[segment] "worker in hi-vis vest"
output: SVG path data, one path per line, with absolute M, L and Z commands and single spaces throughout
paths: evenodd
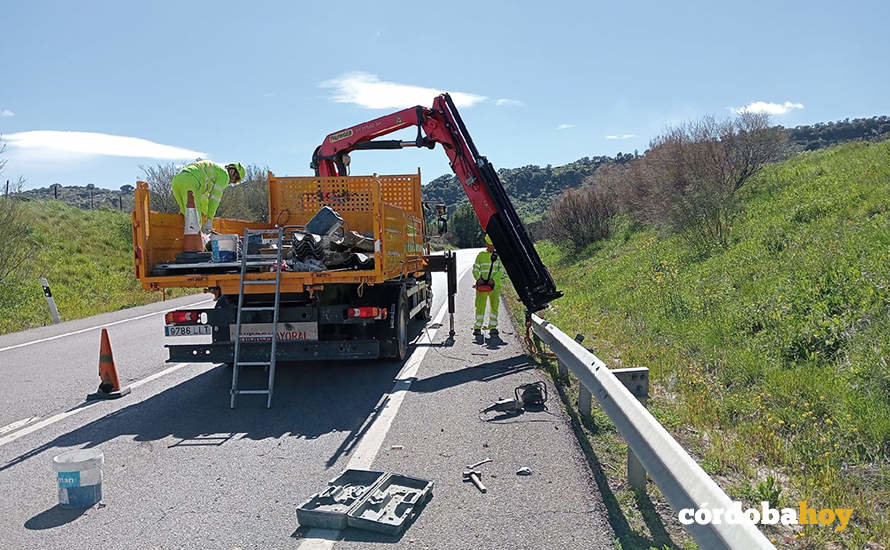
M 476 290 L 475 307 L 475 320 L 473 334 L 479 336 L 484 325 L 486 302 L 489 306 L 489 321 L 487 327 L 491 336 L 498 336 L 497 326 L 499 305 L 500 283 L 503 271 L 502 266 L 489 236 L 485 236 L 486 249 L 477 255 L 472 272 L 476 282 L 474 286 Z
M 188 192 L 193 192 L 196 208 L 204 223 L 204 230 L 208 231 L 221 201 L 225 188 L 229 185 L 239 184 L 245 176 L 245 168 L 239 163 L 230 163 L 224 167 L 210 161 L 202 160 L 188 164 L 183 168 L 174 177 L 171 184 L 174 197 L 180 208 L 181 213 L 185 214 Z

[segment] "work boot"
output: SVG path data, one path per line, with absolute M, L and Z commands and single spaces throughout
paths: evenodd
M 495 337 L 499 335 L 499 332 L 497 328 L 491 328 L 489 331 L 489 335 L 493 337 Z
M 473 335 L 476 336 L 481 336 L 482 334 L 481 329 L 477 328 L 476 327 L 473 331 Z

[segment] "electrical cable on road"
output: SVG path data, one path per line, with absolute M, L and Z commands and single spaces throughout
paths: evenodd
M 512 417 L 518 416 L 527 411 L 532 412 L 544 412 L 553 416 L 558 416 L 547 409 L 546 402 L 549 396 L 546 384 L 542 381 L 521 384 L 514 389 L 514 399 L 500 399 L 489 406 L 480 410 L 478 414 L 480 421 L 488 423 L 502 424 L 532 422 L 559 422 L 555 420 L 531 419 L 508 421 L 499 421 L 498 418 L 503 416 Z M 486 418 L 482 415 L 492 411 L 502 413 L 501 415 L 491 418 Z

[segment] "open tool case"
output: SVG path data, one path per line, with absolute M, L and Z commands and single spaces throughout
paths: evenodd
M 347 526 L 392 535 L 400 534 L 432 496 L 433 482 L 403 475 L 372 471 L 347 469 L 331 481 L 325 490 L 315 494 L 297 508 L 297 515 L 300 525 L 336 529 L 342 529 Z

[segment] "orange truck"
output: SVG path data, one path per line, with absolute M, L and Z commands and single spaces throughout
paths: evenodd
M 218 298 L 214 309 L 171 311 L 166 317 L 168 336 L 210 335 L 212 343 L 169 345 L 169 361 L 271 365 L 269 389 L 255 392 L 271 394 L 274 362 L 314 359 L 404 358 L 407 352 L 407 322 L 414 317 L 429 317 L 432 300 L 431 271 L 448 272 L 448 304 L 453 338 L 454 295 L 457 287 L 455 255 L 429 255 L 419 174 L 384 176 L 349 176 L 351 154 L 364 150 L 442 147 L 481 225 L 493 243 L 520 301 L 529 315 L 561 296 L 533 245 L 491 163 L 479 153 L 448 93 L 435 97 L 432 107 L 415 106 L 328 134 L 312 156 L 313 177 L 278 177 L 269 173 L 269 219 L 261 223 L 215 218 L 212 229 L 221 234 L 243 234 L 245 229 L 278 229 L 304 225 L 326 205 L 339 213 L 349 227 L 373 238 L 373 267 L 302 272 L 277 269 L 246 273 L 243 287 L 240 271 L 175 264 L 175 256 L 183 250 L 183 215 L 151 212 L 148 185 L 140 182 L 136 190 L 133 217 L 135 271 L 144 288 L 152 290 L 187 287 L 206 289 Z M 415 140 L 384 140 L 380 137 L 416 126 Z M 274 280 L 279 292 L 270 295 L 268 283 Z M 233 407 L 237 383 L 237 367 L 233 379 Z M 247 326 L 247 342 L 242 337 Z
M 324 205 L 338 211 L 348 228 L 374 237 L 373 267 L 309 272 L 281 271 L 277 361 L 320 359 L 404 358 L 407 351 L 407 322 L 414 317 L 429 318 L 432 300 L 431 270 L 454 271 L 454 257 L 430 254 L 421 198 L 420 173 L 415 174 L 332 177 L 280 177 L 268 174 L 270 224 L 222 218 L 212 220 L 215 233 L 242 235 L 245 228 L 303 227 Z M 135 191 L 135 207 L 132 215 L 135 273 L 144 289 L 189 288 L 205 289 L 218 299 L 212 310 L 180 310 L 167 313 L 167 336 L 210 335 L 212 343 L 168 345 L 170 361 L 233 363 L 236 316 L 240 285 L 240 270 L 178 269 L 173 259 L 182 249 L 184 216 L 151 211 L 149 185 L 139 182 Z M 272 311 L 242 311 L 242 336 L 251 332 L 270 333 Z M 270 285 L 245 285 L 244 306 L 271 305 Z M 258 338 L 253 342 L 242 342 L 238 361 L 268 357 L 269 339 Z M 277 273 L 267 270 L 263 272 L 248 272 L 245 281 L 275 280 Z

